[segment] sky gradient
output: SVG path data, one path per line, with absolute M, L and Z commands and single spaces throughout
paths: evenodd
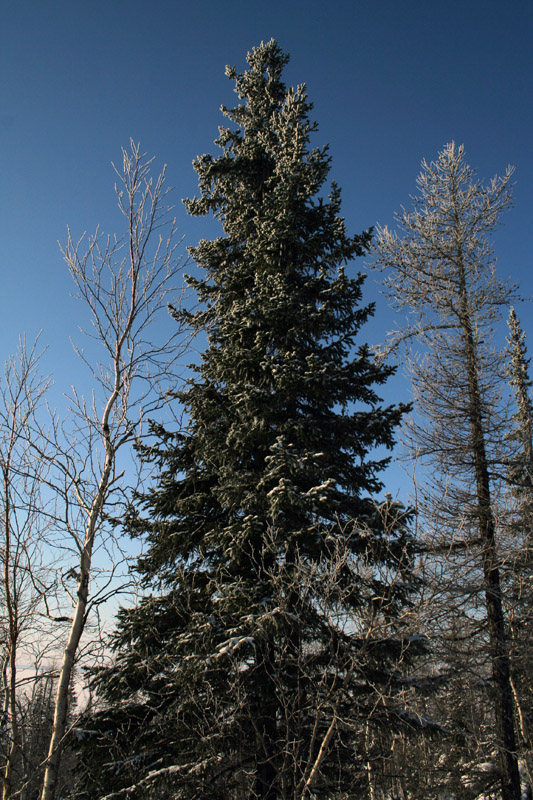
M 2 359 L 12 353 L 22 332 L 31 339 L 42 329 L 42 342 L 49 345 L 45 368 L 54 372 L 59 393 L 79 374 L 69 341 L 83 322 L 57 242 L 65 242 L 67 224 L 75 237 L 100 225 L 105 232 L 121 231 L 113 190 L 114 177 L 110 161 L 120 162 L 120 150 L 132 137 L 156 158 L 156 168 L 167 162 L 169 183 L 174 186 L 178 225 L 188 245 L 218 232 L 213 222 L 187 218 L 180 199 L 194 195 L 198 185 L 191 164 L 195 155 L 216 151 L 212 143 L 223 120 L 220 104 L 233 105 L 232 83 L 223 75 L 226 63 L 245 69 L 246 51 L 273 36 L 292 57 L 285 76 L 288 84 L 306 83 L 319 129 L 314 145 L 329 143 L 332 160 L 331 178 L 340 183 L 347 229 L 354 234 L 378 223 L 392 225 L 394 212 L 409 202 L 422 159 L 432 160 L 447 141 L 465 144 L 467 160 L 485 180 L 504 172 L 508 163 L 516 167 L 515 207 L 506 215 L 494 239 L 501 275 L 520 283 L 526 297 L 533 293 L 531 212 L 533 207 L 532 88 L 533 5 L 530 0 L 403 0 L 361 0 L 238 2 L 148 0 L 1 0 L 0 67 L 1 269 Z M 393 318 L 370 275 L 365 298 L 378 300 L 377 314 L 366 333 L 371 345 L 382 340 Z M 533 321 L 528 301 L 518 311 L 527 332 L 533 336 Z M 402 399 L 403 388 L 399 382 L 394 397 Z

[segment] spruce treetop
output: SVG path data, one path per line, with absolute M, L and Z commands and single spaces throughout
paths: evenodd
M 281 525 L 285 538 L 325 520 L 345 519 L 370 515 L 370 495 L 381 487 L 378 475 L 387 460 L 372 461 L 368 453 L 377 445 L 391 446 L 393 429 L 403 408 L 381 409 L 374 386 L 384 382 L 391 370 L 374 362 L 365 344 L 354 349 L 357 333 L 373 308 L 360 305 L 362 277 L 348 278 L 344 269 L 354 256 L 364 254 L 370 234 L 349 237 L 340 212 L 340 191 L 334 184 L 327 199 L 319 195 L 331 165 L 326 149 L 310 148 L 310 135 L 317 127 L 309 119 L 310 105 L 303 87 L 288 90 L 280 79 L 288 58 L 272 40 L 254 49 L 248 56 L 249 69 L 240 75 L 233 67 L 226 70 L 242 103 L 223 112 L 236 126 L 221 129 L 217 143 L 223 154 L 201 156 L 193 163 L 199 177 L 200 196 L 184 202 L 192 215 L 214 214 L 222 223 L 223 235 L 211 241 L 204 240 L 189 251 L 206 277 L 190 279 L 205 307 L 188 318 L 197 331 L 207 327 L 209 344 L 198 370 L 201 378 L 192 380 L 187 390 L 179 395 L 190 412 L 189 436 L 172 459 L 173 477 L 178 466 L 185 476 L 175 484 L 178 519 L 169 524 L 189 527 L 191 457 L 197 482 L 199 469 L 212 488 L 211 501 L 219 509 L 201 528 L 219 521 L 207 537 L 217 552 L 221 543 L 226 554 L 235 538 L 246 540 L 265 525 Z M 196 534 L 192 542 L 187 536 L 176 537 L 187 559 L 199 541 Z M 179 512 L 181 492 L 189 498 Z M 201 557 L 207 557 L 204 537 Z

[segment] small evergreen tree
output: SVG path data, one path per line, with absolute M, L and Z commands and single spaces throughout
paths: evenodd
M 509 331 L 508 342 L 508 373 L 515 400 L 516 412 L 513 417 L 514 424 L 510 435 L 515 451 L 510 461 L 507 478 L 514 501 L 511 506 L 509 534 L 506 544 L 506 558 L 508 573 L 508 587 L 506 597 L 508 622 L 511 640 L 512 668 L 511 675 L 517 722 L 519 750 L 530 796 L 533 791 L 533 748 L 531 731 L 533 726 L 533 693 L 531 683 L 531 640 L 533 632 L 533 405 L 531 398 L 532 382 L 529 375 L 530 360 L 527 355 L 526 338 L 515 311 L 511 308 L 508 320 Z
M 511 467 L 509 478 L 510 484 L 515 486 L 519 496 L 523 496 L 524 501 L 531 501 L 531 493 L 533 486 L 533 403 L 530 395 L 533 384 L 529 376 L 530 359 L 528 358 L 524 332 L 513 308 L 511 308 L 508 321 L 509 335 L 508 339 L 510 362 L 508 370 L 517 410 L 514 416 L 515 426 L 513 437 L 519 445 L 519 451 Z
M 116 797 L 305 798 L 320 790 L 328 797 L 342 797 L 369 774 L 363 748 L 369 725 L 402 720 L 403 712 L 392 698 L 401 681 L 398 665 L 421 639 L 399 635 L 394 626 L 398 612 L 409 600 L 413 583 L 407 578 L 411 542 L 404 509 L 389 500 L 375 505 L 387 459 L 371 455 L 375 447 L 389 447 L 405 406 L 383 407 L 375 390 L 393 371 L 372 358 L 366 345 L 355 344 L 357 333 L 374 309 L 360 305 L 363 276 L 347 277 L 344 266 L 367 249 L 369 233 L 350 238 L 340 215 L 340 190 L 334 185 L 328 198 L 319 195 L 331 163 L 326 149 L 310 149 L 310 105 L 303 87 L 287 90 L 281 77 L 288 58 L 272 40 L 249 53 L 247 72 L 226 69 L 241 102 L 235 108 L 222 110 L 233 126 L 221 129 L 217 143 L 223 154 L 197 158 L 200 196 L 185 203 L 191 215 L 213 214 L 222 223 L 223 235 L 190 250 L 204 277 L 190 280 L 204 305 L 187 317 L 196 331 L 208 330 L 208 345 L 194 379 L 177 396 L 188 411 L 188 430 L 176 434 L 154 426 L 157 444 L 141 453 L 160 465 L 157 485 L 140 499 L 128 522 L 132 534 L 147 536 L 148 547 L 137 568 L 154 593 L 133 609 L 120 612 L 114 666 L 98 675 L 96 683 L 107 706 L 86 724 L 98 734 L 82 752 L 92 778 L 83 782 L 92 799 L 116 786 Z

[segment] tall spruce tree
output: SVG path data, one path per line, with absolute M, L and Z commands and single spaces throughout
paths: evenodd
M 349 238 L 340 211 L 340 192 L 334 184 L 328 198 L 319 194 L 331 166 L 327 149 L 310 149 L 310 105 L 303 87 L 287 89 L 281 79 L 288 58 L 273 40 L 249 53 L 247 72 L 226 68 L 241 102 L 223 112 L 233 125 L 222 129 L 216 143 L 223 153 L 196 159 L 200 196 L 185 203 L 191 215 L 213 214 L 222 223 L 223 235 L 190 250 L 204 277 L 191 280 L 203 305 L 188 317 L 196 331 L 208 331 L 208 344 L 195 375 L 177 396 L 189 413 L 187 430 L 177 433 L 154 427 L 157 443 L 141 455 L 158 462 L 159 479 L 131 513 L 129 530 L 147 538 L 147 550 L 137 567 L 153 594 L 119 615 L 114 666 L 98 674 L 96 684 L 107 705 L 86 724 L 94 732 L 81 752 L 87 766 L 79 796 L 203 798 L 306 798 L 321 790 L 328 797 L 343 797 L 370 774 L 363 745 L 370 726 L 408 718 L 393 696 L 401 681 L 399 666 L 422 638 L 398 634 L 394 622 L 411 595 L 409 515 L 394 502 L 375 503 L 387 458 L 373 455 L 375 447 L 389 447 L 405 406 L 383 407 L 376 390 L 392 373 L 355 340 L 373 308 L 360 305 L 363 276 L 347 277 L 344 266 L 367 249 L 369 233 Z

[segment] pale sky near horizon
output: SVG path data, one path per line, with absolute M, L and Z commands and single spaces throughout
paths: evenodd
M 378 223 L 392 225 L 394 212 L 409 202 L 422 159 L 432 160 L 447 141 L 464 142 L 468 161 L 485 180 L 504 172 L 508 163 L 515 165 L 515 204 L 494 239 L 501 274 L 521 284 L 524 295 L 533 294 L 531 213 L 533 205 L 532 90 L 533 5 L 526 0 L 329 0 L 273 0 L 269 3 L 203 0 L 188 4 L 177 0 L 68 0 L 0 0 L 0 174 L 0 232 L 2 361 L 16 348 L 18 336 L 25 332 L 30 340 L 42 329 L 42 343 L 50 345 L 44 364 L 55 375 L 57 392 L 66 388 L 78 369 L 68 341 L 82 320 L 57 243 L 65 242 L 67 224 L 76 236 L 99 225 L 107 232 L 120 232 L 113 191 L 114 175 L 109 162 L 120 162 L 120 149 L 132 137 L 161 163 L 168 163 L 168 182 L 174 185 L 179 227 L 188 245 L 217 232 L 213 223 L 187 218 L 180 200 L 196 193 L 197 181 L 190 162 L 198 154 L 217 151 L 212 143 L 223 120 L 218 108 L 234 103 L 232 85 L 223 74 L 226 63 L 245 69 L 246 51 L 273 36 L 292 59 L 286 73 L 287 84 L 306 83 L 319 127 L 314 144 L 329 143 L 333 161 L 331 177 L 341 185 L 347 229 L 353 234 Z M 364 299 L 377 299 L 376 319 L 361 334 L 373 344 L 382 339 L 393 318 L 370 275 Z M 527 331 L 533 336 L 533 317 L 529 301 L 517 310 Z M 393 388 L 394 400 L 409 399 L 400 379 Z

